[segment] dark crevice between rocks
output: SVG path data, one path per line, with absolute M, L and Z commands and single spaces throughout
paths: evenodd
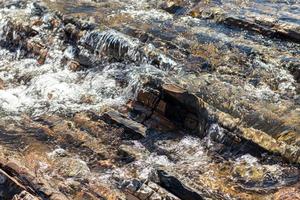
M 136 158 L 128 152 L 121 149 L 119 149 L 117 153 L 118 156 L 117 161 L 120 163 L 126 165 L 124 164 L 128 164 L 136 160 Z
M 162 187 L 164 188 L 171 193 L 183 200 L 203 200 L 203 199 L 200 194 L 195 191 L 191 188 L 190 188 L 185 185 L 179 180 L 174 176 L 167 174 L 165 171 L 161 170 L 157 170 L 157 175 L 159 179 L 159 180 L 158 184 Z
M 38 197 L 44 200 L 48 200 L 50 196 L 49 196 L 42 191 L 38 189 L 42 187 L 42 186 L 35 185 L 33 182 L 35 178 L 25 172 L 19 172 L 13 168 L 18 166 L 13 166 L 5 165 L 2 163 L 0 163 L 0 177 L 1 181 L 0 185 L 0 192 L 2 192 L 1 187 L 4 188 L 3 193 L 0 194 L 0 199 L 9 200 L 13 199 L 14 196 L 23 193 L 21 192 L 26 192 L 34 197 Z
M 0 170 L 0 199 L 7 200 L 5 199 L 9 200 L 13 199 L 14 196 L 20 193 L 25 189 L 23 188 L 18 185 L 14 181 L 6 172 L 1 169 Z
M 201 109 L 199 111 L 199 107 L 195 107 L 196 101 L 191 98 L 183 98 L 179 100 L 162 88 L 155 88 L 147 87 L 140 91 L 137 97 L 137 100 L 133 102 L 132 107 L 132 113 L 135 120 L 139 121 L 144 124 L 153 124 L 153 120 L 157 118 L 162 118 L 158 122 L 157 120 L 158 126 L 164 127 L 177 127 L 178 130 L 185 130 L 190 133 L 200 135 L 205 133 L 207 122 L 208 117 L 206 111 Z M 147 111 L 143 112 L 142 106 L 144 106 Z M 183 102 L 186 100 L 191 102 Z

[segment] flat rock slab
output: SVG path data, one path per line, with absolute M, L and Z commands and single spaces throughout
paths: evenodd
M 146 135 L 147 129 L 148 128 L 143 125 L 115 111 L 108 111 L 110 112 L 106 112 L 103 116 L 105 120 L 106 119 L 113 121 L 112 122 L 124 127 L 124 128 L 137 134 L 143 137 L 147 136 Z

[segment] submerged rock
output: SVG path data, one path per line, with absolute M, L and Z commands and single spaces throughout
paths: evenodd
M 103 117 L 108 121 L 111 121 L 111 123 L 116 123 L 120 125 L 118 126 L 122 126 L 126 128 L 129 132 L 133 132 L 141 137 L 145 137 L 146 135 L 147 129 L 143 125 L 136 122 L 127 118 L 127 117 L 120 114 L 114 111 L 110 111 L 106 113 L 105 113 Z
M 294 2 L 244 1 L 105 1 L 41 1 L 32 4 L 30 1 L 0 2 L 0 131 L 0 199 L 112 199 L 152 200 L 183 199 L 297 199 L 299 195 L 300 159 L 299 115 L 298 30 L 298 4 Z

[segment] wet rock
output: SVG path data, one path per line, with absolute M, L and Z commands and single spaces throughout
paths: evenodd
M 80 63 L 77 62 L 73 60 L 71 62 L 70 60 L 67 64 L 68 69 L 75 72 L 81 70 L 81 66 Z
M 295 200 L 293 199 L 297 200 L 300 199 L 300 189 L 299 184 L 297 184 L 293 187 L 283 188 L 281 189 L 277 192 L 276 193 L 274 197 L 275 200 Z
M 128 180 L 123 182 L 122 185 L 122 189 L 126 194 L 127 199 L 134 200 L 148 200 L 146 199 L 153 200 L 161 200 L 165 199 L 174 200 L 179 200 L 179 198 L 174 195 L 155 183 L 150 181 L 142 182 L 138 180 L 134 179 L 135 180 Z
M 125 149 L 122 147 L 121 146 L 118 152 L 119 160 L 120 161 L 123 163 L 127 164 L 132 162 L 136 160 L 136 159 L 135 155 L 129 150 L 128 152 L 128 149 Z
M 10 186 L 6 185 L 5 188 L 10 188 L 10 190 L 5 190 L 5 191 L 10 193 L 4 195 L 15 195 L 18 197 L 33 197 L 38 199 L 43 198 L 47 198 L 52 199 L 52 195 L 58 195 L 60 196 L 59 200 L 67 200 L 66 196 L 55 190 L 55 188 L 50 186 L 46 179 L 40 178 L 38 178 L 26 168 L 25 168 L 17 163 L 13 162 L 9 162 L 5 163 L 1 163 L 1 166 L 3 166 L 2 174 L 3 174 L 8 178 L 6 182 Z M 28 195 L 31 194 L 33 195 Z
M 92 61 L 88 56 L 84 55 L 81 54 L 79 48 L 80 47 L 72 45 L 74 46 L 69 46 L 65 49 L 64 53 L 64 57 L 62 60 L 62 65 L 66 65 L 71 71 L 77 71 L 89 68 L 92 68 L 94 65 Z
M 1 168 L 0 171 L 0 197 L 4 199 L 12 199 L 15 194 L 19 194 L 20 193 L 24 190 L 25 190 L 25 187 L 22 185 L 15 179 L 9 175 L 4 171 Z
M 90 169 L 89 168 L 85 162 L 79 159 L 67 158 L 63 158 L 59 160 L 57 160 L 58 169 L 58 173 L 59 173 L 66 177 L 84 177 L 90 173 Z
M 299 148 L 294 145 L 290 145 L 277 140 L 263 131 L 258 130 L 240 125 L 239 119 L 228 114 L 217 110 L 202 100 L 202 99 L 175 85 L 170 85 L 166 84 L 162 86 L 161 93 L 155 94 L 142 90 L 136 100 L 152 110 L 157 111 L 162 122 L 164 121 L 164 116 L 178 128 L 188 130 L 192 133 L 197 134 L 202 137 L 206 135 L 209 123 L 216 121 L 223 127 L 228 130 L 238 133 L 236 137 L 240 137 L 245 140 L 249 140 L 270 152 L 279 154 L 293 162 L 299 162 Z M 148 120 L 151 119 L 153 111 L 144 119 Z M 164 101 L 163 105 L 158 103 Z
M 2 3 L 1 6 L 2 5 L 7 8 L 14 8 L 12 7 L 21 8 L 25 8 L 27 4 L 25 1 L 18 0 L 15 0 L 11 1 L 7 2 L 7 1 Z
M 62 36 L 65 41 L 71 44 L 74 44 L 75 43 L 81 38 L 82 34 L 82 32 L 73 24 L 69 23 L 65 25 L 63 29 L 63 34 Z
M 114 123 L 116 123 L 124 127 L 127 131 L 132 132 L 136 134 L 134 137 L 144 137 L 146 136 L 147 128 L 141 124 L 136 122 L 121 114 L 115 111 L 109 111 L 103 115 L 104 119 L 108 120 L 106 121 L 111 121 Z
M 174 14 L 179 14 L 184 13 L 184 12 L 186 8 L 183 7 L 175 4 L 174 4 L 171 6 L 167 7 L 167 5 L 163 5 L 162 8 L 168 12 Z
M 82 200 L 80 199 L 89 200 L 94 200 L 99 199 L 90 193 L 86 192 L 82 192 L 78 194 L 75 198 L 75 200 Z
M 241 184 L 246 188 L 274 188 L 278 185 L 280 185 L 282 181 L 277 178 L 282 177 L 283 177 L 287 175 L 290 177 L 291 183 L 288 184 L 294 184 L 298 182 L 297 177 L 298 175 L 297 168 L 289 170 L 285 169 L 282 169 L 282 171 L 277 171 L 276 166 L 268 165 L 261 165 L 259 164 L 257 159 L 249 155 L 245 155 L 238 159 L 238 163 L 234 166 L 233 173 Z M 284 182 L 289 182 L 289 178 Z
M 218 2 L 212 1 L 205 5 L 205 3 L 199 3 L 199 5 L 195 6 L 190 14 L 193 16 L 200 17 L 204 19 L 209 19 L 214 18 L 217 22 L 225 24 L 232 27 L 236 27 L 255 32 L 267 36 L 280 38 L 286 40 L 291 40 L 299 43 L 300 39 L 299 30 L 299 26 L 295 24 L 288 23 L 278 20 L 274 17 L 271 17 L 267 15 L 261 15 L 253 13 L 247 13 L 243 15 L 238 11 L 236 12 L 230 12 L 229 5 L 223 2 L 220 4 L 223 4 L 221 8 Z M 293 15 L 291 15 L 290 18 L 293 19 Z
M 61 25 L 61 21 L 58 16 L 54 13 L 47 13 L 43 15 L 42 19 L 43 25 L 42 23 L 42 28 L 47 29 L 52 29 L 56 30 Z
M 4 81 L 1 79 L 0 80 L 0 90 L 3 90 L 5 87 Z
M 187 93 L 183 90 L 178 87 L 169 85 L 163 85 L 162 91 L 158 91 L 154 92 L 150 90 L 141 90 L 137 97 L 137 101 L 150 108 L 152 111 L 148 117 L 147 115 L 143 121 L 145 122 L 153 117 L 156 111 L 163 119 L 163 117 L 167 118 L 170 122 L 165 123 L 166 127 L 173 127 L 168 123 L 174 123 L 179 128 L 188 130 L 192 133 L 199 134 L 203 134 L 206 126 L 206 121 L 208 117 L 205 110 L 201 110 L 201 106 L 198 104 L 197 99 Z M 163 121 L 167 121 L 162 119 L 160 122 L 163 127 L 164 125 Z M 201 120 L 199 123 L 199 119 Z M 203 117 L 200 116 L 203 115 Z
M 294 76 L 296 81 L 299 83 L 300 83 L 300 61 L 295 60 L 295 62 L 292 58 L 291 60 L 284 61 L 285 66 L 289 69 Z
M 132 145 L 127 145 L 123 144 L 119 147 L 118 151 L 118 155 L 120 155 L 120 158 L 122 162 L 129 163 L 135 160 L 140 160 L 145 158 L 150 155 L 150 152 L 145 149 L 136 148 L 136 147 Z
M 155 191 L 150 197 L 149 199 L 153 200 L 158 199 L 166 199 L 176 200 L 180 199 L 173 194 L 169 192 L 160 186 L 153 182 L 149 181 L 147 184 L 151 189 Z
M 183 127 L 193 132 L 203 135 L 204 132 L 206 128 L 206 126 L 208 119 L 208 113 L 206 109 L 204 107 L 204 103 L 200 101 L 196 98 L 192 96 L 185 91 L 180 88 L 173 85 L 163 85 L 163 91 L 165 94 L 167 100 L 166 101 L 170 100 L 170 106 L 169 111 L 166 111 L 166 113 L 167 117 L 174 121 L 174 120 L 183 123 Z M 177 113 L 181 113 L 177 116 L 173 116 L 173 117 L 171 113 L 173 109 L 177 110 L 178 109 Z M 184 105 L 180 108 L 177 108 L 179 104 Z M 175 102 L 171 102 L 174 101 L 175 99 Z
M 37 200 L 40 198 L 35 197 L 27 192 L 26 191 L 22 191 L 20 194 L 16 195 L 11 199 L 14 200 Z
M 46 60 L 48 53 L 48 51 L 46 47 L 42 44 L 38 42 L 32 41 L 28 41 L 26 45 L 26 51 L 29 51 L 27 52 L 33 54 L 37 56 L 37 60 L 40 65 L 44 64 Z
M 174 194 L 181 199 L 186 200 L 201 200 L 203 199 L 200 194 L 199 194 L 192 189 L 183 184 L 182 182 L 175 177 L 166 173 L 166 172 L 159 170 L 158 169 L 157 174 L 159 178 L 159 184 L 167 190 Z
M 1 36 L 2 36 L 0 45 L 11 50 L 15 50 L 18 47 L 26 48 L 26 43 L 29 38 L 34 36 L 38 34 L 38 32 L 28 26 L 23 26 L 14 22 L 10 21 L 6 21 L 5 25 L 4 25 L 0 28 L 2 29 Z
M 5 81 L 5 87 L 0 96 L 6 104 L 1 107 L 0 134 L 0 158 L 15 160 L 22 164 L 3 166 L 5 172 L 25 187 L 25 191 L 44 199 L 127 199 L 139 200 L 144 199 L 250 199 L 297 198 L 299 172 L 298 168 L 299 154 L 297 91 L 297 71 L 298 45 L 294 42 L 284 40 L 297 40 L 297 17 L 295 13 L 298 7 L 292 0 L 288 8 L 278 1 L 278 6 L 268 1 L 238 1 L 229 3 L 225 1 L 167 1 L 160 7 L 161 1 L 145 1 L 135 4 L 131 1 L 75 1 L 71 3 L 59 0 L 43 2 L 69 14 L 60 14 L 33 3 L 32 8 L 24 1 L 0 2 L 1 50 L 0 75 Z M 88 15 L 95 24 L 82 22 L 76 16 Z M 132 180 L 121 189 L 115 185 L 120 180 Z M 110 110 L 106 107 L 113 107 L 120 112 L 102 114 L 97 111 Z M 154 183 L 148 180 L 159 165 L 159 171 Z M 11 195 L 20 195 L 17 184 L 13 183 Z M 256 10 L 255 5 L 262 5 L 275 10 Z M 13 115 L 7 113 L 6 109 L 16 105 Z M 5 101 L 10 94 L 18 103 Z M 0 178 L 0 183 L 6 184 L 10 178 Z M 126 107 L 122 105 L 128 98 L 132 99 Z M 37 59 L 40 65 L 32 64 L 32 58 Z
M 91 95 L 83 95 L 81 98 L 81 102 L 87 104 L 91 104 L 95 101 L 95 97 Z
M 30 4 L 29 7 L 30 10 L 32 15 L 35 16 L 41 16 L 45 13 L 46 9 L 46 8 L 42 6 L 35 2 L 34 2 Z
M 137 192 L 136 190 L 136 194 L 139 199 L 144 200 L 148 199 L 152 194 L 153 196 L 154 191 L 150 188 L 145 186 L 145 184 L 143 184 L 142 187 L 141 186 Z
M 163 9 L 172 14 L 179 15 L 183 15 L 189 12 L 189 11 L 193 6 L 194 2 L 192 1 L 178 0 L 176 1 L 171 0 L 167 1 L 160 6 Z

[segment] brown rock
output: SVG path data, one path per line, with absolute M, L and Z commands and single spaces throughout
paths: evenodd
M 27 51 L 28 51 L 33 54 L 37 56 L 38 56 L 37 60 L 40 65 L 44 64 L 46 60 L 48 53 L 48 51 L 46 47 L 42 44 L 38 42 L 33 41 L 29 41 L 28 43 L 27 41 Z
M 297 184 L 296 186 L 285 188 L 280 189 L 279 191 L 275 193 L 274 200 L 300 200 L 300 184 Z
M 45 63 L 48 53 L 48 50 L 46 49 L 42 49 L 40 52 L 38 59 L 37 59 L 39 64 L 42 65 Z
M 75 200 L 84 200 L 82 199 L 87 200 L 97 200 L 98 198 L 91 194 L 87 192 L 81 192 L 77 194 L 75 198 Z
M 95 101 L 95 97 L 91 95 L 83 95 L 80 100 L 82 101 L 80 102 L 87 104 L 91 104 Z
M 0 78 L 0 90 L 3 90 L 5 87 L 4 81 Z
M 142 121 L 148 121 L 151 117 L 152 121 L 156 118 L 159 118 L 158 122 L 160 123 L 160 126 L 171 127 L 173 122 L 179 129 L 185 129 L 191 131 L 192 133 L 203 134 L 206 124 L 207 116 L 208 118 L 207 112 L 202 101 L 201 101 L 195 96 L 189 93 L 185 90 L 175 85 L 166 85 L 168 84 L 162 86 L 162 91 L 158 91 L 153 89 L 145 89 L 141 90 L 137 97 L 137 101 L 147 107 L 151 110 L 150 114 Z M 153 123 L 150 125 L 157 127 Z
M 147 136 L 146 135 L 147 128 L 141 124 L 132 120 L 125 116 L 115 111 L 108 111 L 110 112 L 106 112 L 103 116 L 105 119 L 110 121 L 114 123 L 116 123 L 137 134 L 143 137 Z
M 98 162 L 99 166 L 103 168 L 111 169 L 115 168 L 115 166 L 112 160 L 102 160 Z
M 67 65 L 69 69 L 69 70 L 74 71 L 78 71 L 82 68 L 81 67 L 80 63 L 74 60 L 73 60 L 69 61 L 69 63 Z

